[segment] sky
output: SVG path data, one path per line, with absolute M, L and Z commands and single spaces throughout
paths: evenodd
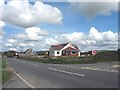
M 32 2 L 31 2 L 27 0 L 6 0 L 8 1 L 1 0 L 0 3 L 0 33 L 1 45 L 0 50 L 7 51 L 7 50 L 24 51 L 28 48 L 32 48 L 34 52 L 35 51 L 45 50 L 49 50 L 50 46 L 55 44 L 70 43 L 75 45 L 79 47 L 80 51 L 101 50 L 117 50 L 118 46 L 118 12 L 119 14 L 118 6 L 118 2 L 69 2 L 71 1 L 63 2 L 42 2 L 38 0 L 32 0 Z

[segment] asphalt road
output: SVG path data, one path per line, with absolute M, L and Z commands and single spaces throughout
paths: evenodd
M 14 69 L 15 74 L 19 75 L 18 76 L 24 83 L 32 88 L 118 88 L 118 74 L 117 67 L 114 63 L 112 64 L 103 64 L 102 66 L 102 63 L 96 64 L 89 64 L 83 65 L 85 64 L 78 65 L 74 65 L 52 64 L 47 64 L 34 62 L 23 60 L 21 60 L 13 59 L 12 58 L 7 60 L 11 68 Z M 112 68 L 107 68 L 109 67 L 114 67 Z M 15 87 L 15 84 L 14 85 Z

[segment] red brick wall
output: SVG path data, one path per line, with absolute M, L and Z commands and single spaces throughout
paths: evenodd
M 63 50 L 63 56 L 78 56 L 78 50 L 70 47 L 69 47 Z M 72 52 L 72 50 L 75 50 L 76 52 L 74 55 Z M 69 51 L 69 53 L 68 54 L 64 51 Z

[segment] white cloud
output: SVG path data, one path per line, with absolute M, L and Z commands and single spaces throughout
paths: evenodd
M 3 28 L 5 25 L 5 23 L 4 22 L 0 20 L 0 35 L 4 34 L 3 29 Z
M 8 39 L 8 42 L 12 44 L 16 43 L 17 41 L 14 39 Z
M 52 44 L 56 44 L 60 42 L 58 41 L 54 38 L 47 38 L 45 42 L 45 44 L 50 46 Z
M 0 6 L 3 6 L 4 4 L 4 0 L 0 0 Z
M 115 37 L 118 37 L 118 33 L 115 33 L 109 30 L 109 31 L 102 32 L 98 32 L 98 30 L 94 27 L 93 26 L 90 30 L 89 35 L 90 38 L 95 40 L 96 41 L 113 41 L 113 42 L 118 40 L 119 39 Z
M 10 1 L 6 4 L 4 5 L 3 20 L 11 24 L 23 27 L 29 27 L 34 26 L 40 23 L 45 23 L 60 24 L 62 21 L 62 14 L 60 10 L 56 7 L 54 7 L 48 4 L 45 4 L 39 1 L 36 1 L 35 4 L 30 4 L 28 0 L 12 0 Z
M 17 51 L 17 49 L 15 48 L 9 48 L 9 50 L 13 51 Z
M 39 49 L 42 44 L 41 43 L 43 42 L 41 42 L 44 36 L 48 34 L 48 32 L 44 30 L 39 29 L 41 28 L 35 27 L 29 27 L 31 28 L 26 28 L 24 32 L 22 33 L 20 33 L 14 36 L 12 36 L 12 38 L 5 40 L 3 44 L 4 48 L 8 49 L 9 50 L 11 48 L 16 48 L 18 51 L 25 50 L 28 48 L 35 48 L 37 51 L 38 47 Z
M 0 20 L 2 20 L 2 16 L 4 4 L 4 0 L 0 0 Z
M 5 46 L 7 47 L 11 47 L 13 45 L 10 43 L 6 43 Z
M 26 28 L 24 33 L 19 33 L 21 34 L 16 35 L 17 38 L 25 40 L 30 40 L 34 41 L 41 40 L 43 37 L 44 36 L 48 34 L 48 32 L 44 30 L 44 31 L 37 27 L 28 27 L 30 28 Z
M 102 32 L 101 32 L 97 29 L 95 27 L 91 27 L 88 34 L 86 34 L 82 32 L 75 32 L 68 34 L 61 34 L 51 37 L 41 38 L 43 39 L 37 38 L 39 39 L 35 42 L 34 40 L 36 40 L 31 36 L 39 37 L 38 34 L 40 35 L 44 35 L 44 31 L 39 28 L 38 30 L 37 26 L 35 30 L 35 27 L 30 27 L 32 28 L 27 29 L 25 30 L 28 30 L 21 34 L 22 37 L 20 38 L 19 36 L 19 38 L 15 36 L 15 37 L 16 38 L 7 40 L 5 47 L 10 48 L 15 48 L 20 51 L 23 50 L 23 51 L 27 49 L 28 48 L 34 48 L 32 49 L 37 51 L 42 50 L 49 50 L 50 46 L 54 44 L 59 44 L 68 42 L 76 45 L 80 48 L 81 51 L 95 50 L 99 50 L 103 49 L 114 50 L 118 48 L 118 34 L 115 32 L 110 31 L 110 30 Z M 28 40 L 33 40 L 31 41 L 25 41 L 25 39 Z M 29 35 L 33 34 L 34 35 L 30 36 Z
M 85 34 L 81 32 L 74 32 L 70 34 L 67 34 L 57 35 L 52 38 L 47 38 L 45 42 L 45 44 L 49 47 L 51 46 L 49 45 L 56 44 L 57 44 L 69 42 L 76 45 L 81 49 L 79 50 L 84 50 L 84 51 L 96 49 L 113 49 L 113 50 L 117 49 L 118 41 L 118 34 L 113 32 L 109 30 L 104 32 L 99 32 L 95 27 L 91 27 L 89 33 L 87 34 Z
M 70 3 L 72 7 L 73 8 L 77 10 L 79 12 L 84 15 L 89 19 L 93 17 L 98 15 L 105 16 L 111 15 L 112 12 L 117 12 L 118 10 L 118 2 L 70 2 Z

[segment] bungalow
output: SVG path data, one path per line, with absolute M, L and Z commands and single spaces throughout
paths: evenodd
M 68 43 L 63 43 L 65 44 L 51 45 L 51 46 L 49 50 L 49 56 L 78 56 L 79 58 L 80 54 L 80 51 L 78 47 L 72 44 Z

